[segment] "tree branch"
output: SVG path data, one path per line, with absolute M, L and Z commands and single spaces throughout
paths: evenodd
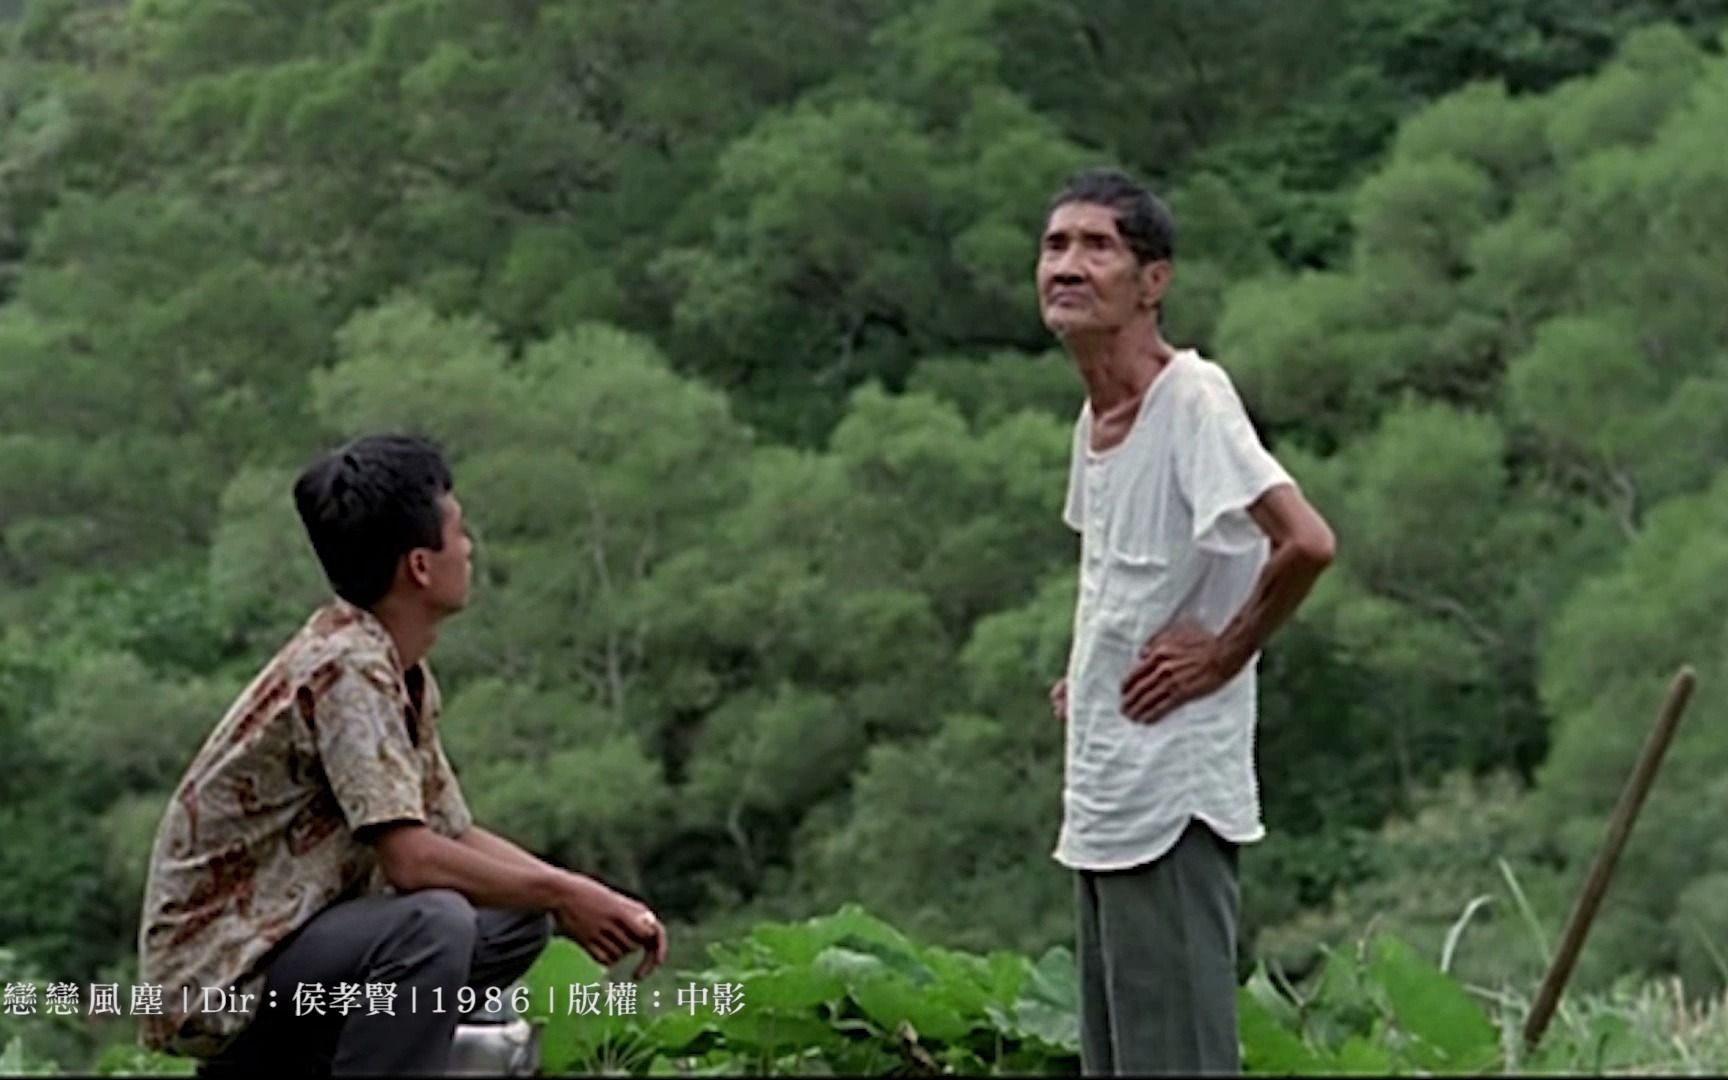
M 1494 652 L 1502 652 L 1510 648 L 1506 638 L 1478 618 L 1465 604 L 1454 598 L 1436 594 L 1425 594 L 1401 585 L 1390 584 L 1379 587 L 1386 596 L 1426 614 L 1455 622 L 1478 644 Z

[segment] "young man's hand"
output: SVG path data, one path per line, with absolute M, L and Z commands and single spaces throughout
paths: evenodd
M 1184 621 L 1159 632 L 1141 650 L 1140 657 L 1122 683 L 1122 712 L 1128 719 L 1142 723 L 1155 723 L 1180 706 L 1215 692 L 1227 681 L 1217 637 L 1198 625 Z
M 570 873 L 565 891 L 553 912 L 561 931 L 580 945 L 598 962 L 608 968 L 640 946 L 645 954 L 632 977 L 637 979 L 645 978 L 666 958 L 667 942 L 665 929 L 648 907 L 585 876 Z
M 1060 722 L 1066 723 L 1068 711 L 1067 690 L 1067 681 L 1065 676 L 1057 680 L 1048 693 L 1053 716 Z

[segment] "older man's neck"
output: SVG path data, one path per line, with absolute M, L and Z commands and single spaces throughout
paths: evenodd
M 1078 335 L 1064 342 L 1085 385 L 1094 417 L 1103 416 L 1125 408 L 1140 400 L 1176 351 L 1163 338 L 1155 321 L 1133 323 L 1116 331 L 1095 335 Z

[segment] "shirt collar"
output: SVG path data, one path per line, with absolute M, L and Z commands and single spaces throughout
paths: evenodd
M 406 669 L 393 637 L 379 618 L 372 612 L 340 597 L 334 597 L 331 606 L 340 623 L 354 626 L 386 648 L 392 664 L 399 677 L 405 676 Z

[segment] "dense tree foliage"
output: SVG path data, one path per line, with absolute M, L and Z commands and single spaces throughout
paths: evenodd
M 1281 456 L 1339 530 L 1341 563 L 1266 658 L 1260 758 L 1271 838 L 1244 859 L 1250 940 L 1297 969 L 1378 912 L 1433 946 L 1472 897 L 1518 882 L 1552 935 L 1673 667 L 1697 664 L 1705 685 L 1587 955 L 1585 979 L 1650 968 L 1721 983 L 1698 938 L 1728 946 L 1728 853 L 1712 823 L 1728 807 L 1712 690 L 1723 668 L 1728 474 L 1728 73 L 1719 0 L 1308 0 L 1290 4 L 1047 0 L 571 0 L 319 0 L 270 7 L 225 0 L 31 0 L 0 14 L 0 742 L 9 777 L 0 801 L 0 941 L 56 980 L 127 968 L 148 838 L 169 787 L 226 704 L 325 591 L 287 498 L 293 472 L 315 451 L 364 428 L 415 428 L 447 445 L 478 540 L 476 601 L 438 645 L 450 752 L 480 817 L 540 852 L 642 891 L 680 924 L 683 949 L 759 915 L 792 917 L 856 901 L 926 938 L 964 948 L 1040 950 L 1070 935 L 1067 880 L 1048 857 L 1057 821 L 1062 748 L 1043 698 L 1069 647 L 1075 545 L 1058 518 L 1079 383 L 1036 319 L 1030 266 L 1046 198 L 1076 165 L 1120 161 L 1166 192 L 1181 224 L 1170 333 L 1225 363 Z M 1458 963 L 1489 978 L 1540 962 L 1514 901 L 1502 894 Z

